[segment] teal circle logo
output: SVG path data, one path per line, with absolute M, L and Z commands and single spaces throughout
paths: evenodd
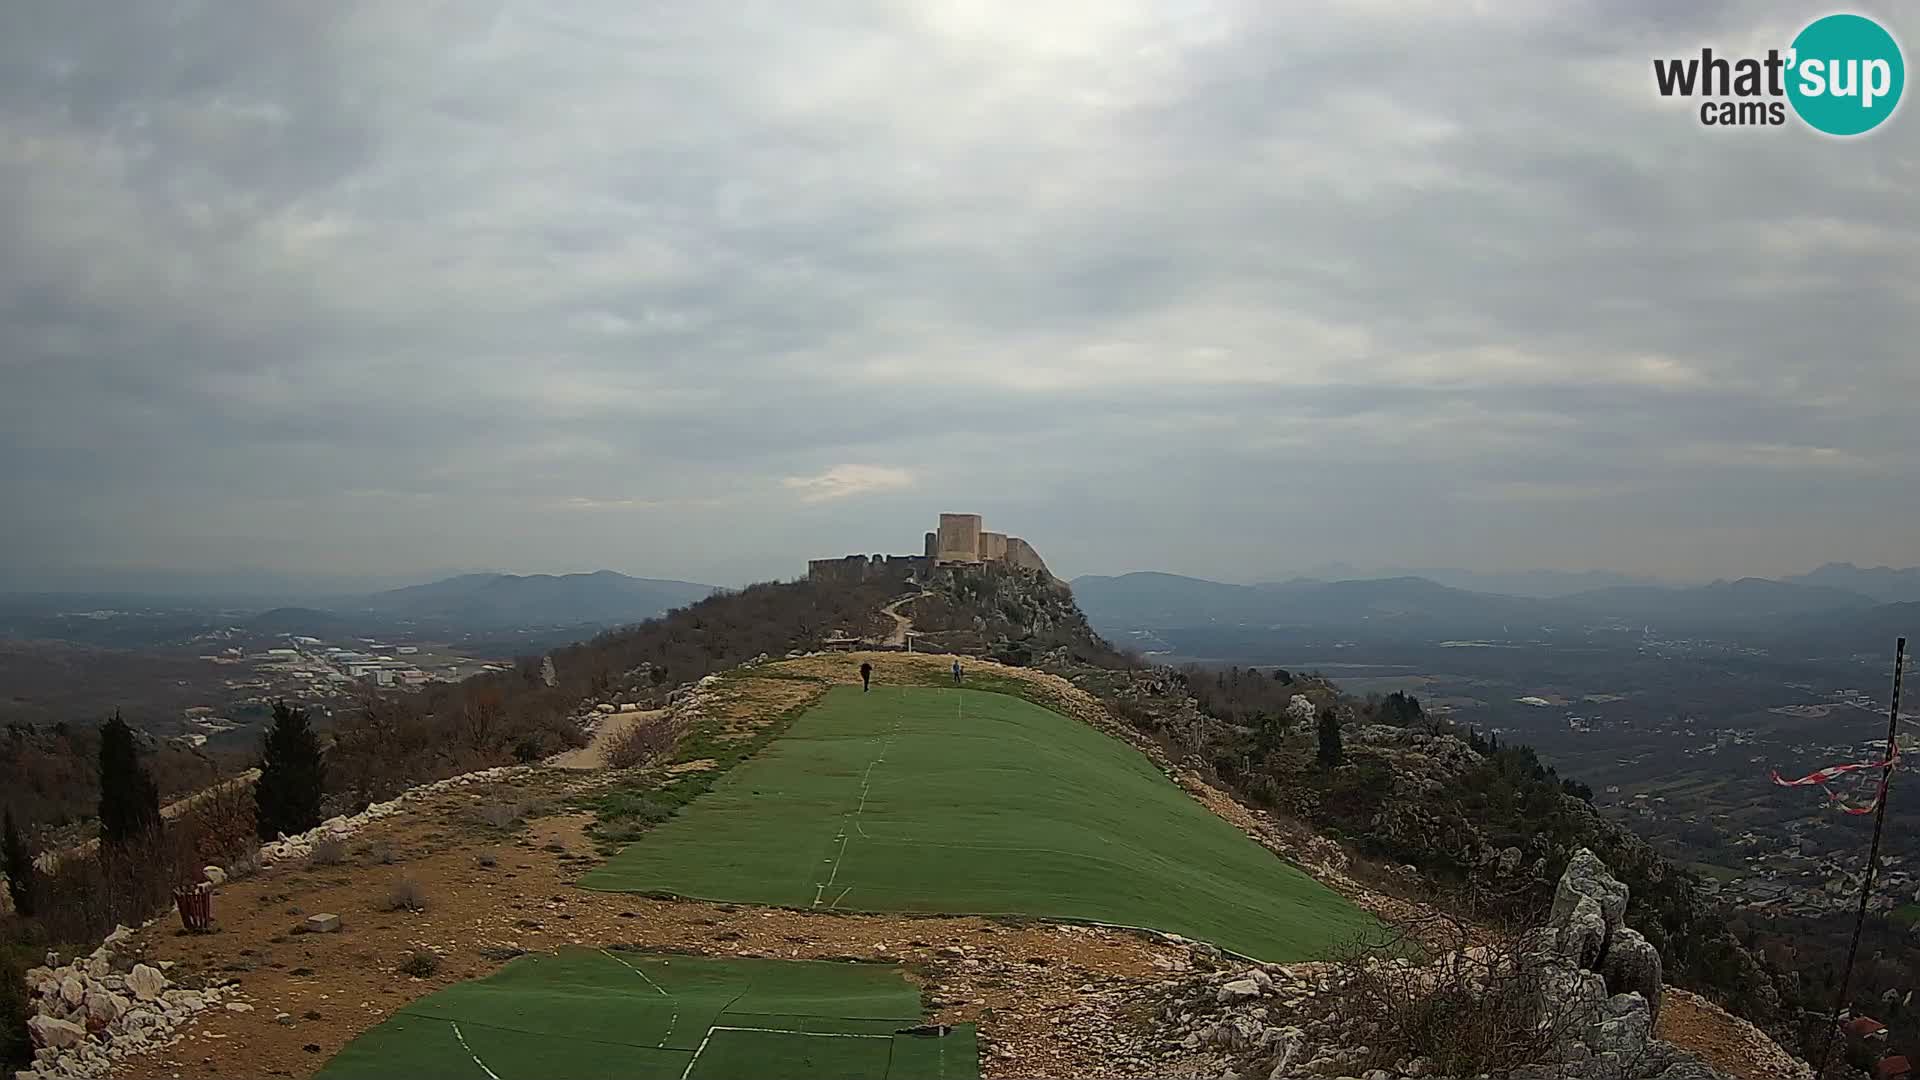
M 1812 128 L 1833 136 L 1861 135 L 1883 123 L 1896 110 L 1904 88 L 1904 60 L 1899 46 L 1891 34 L 1874 20 L 1855 14 L 1833 14 L 1817 20 L 1802 29 L 1793 42 L 1787 95 L 1796 113 Z

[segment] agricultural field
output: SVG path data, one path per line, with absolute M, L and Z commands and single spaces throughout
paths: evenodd
M 1375 929 L 1367 915 L 1195 803 L 1137 751 L 1085 725 L 1015 697 L 964 689 L 885 686 L 865 695 L 857 687 L 837 687 L 759 754 L 732 769 L 713 789 L 580 881 L 587 888 L 819 910 L 1014 915 L 1090 921 L 1175 932 L 1270 962 L 1309 958 Z
M 969 1080 L 978 1076 L 976 1037 L 972 1027 L 924 1028 L 918 991 L 895 965 L 719 958 L 577 948 L 556 954 L 520 957 L 487 979 L 458 984 L 414 1002 L 349 1044 L 318 1073 L 321 1080 L 406 1080 L 426 1076 L 519 1078 L 633 1078 L 637 1080 L 743 1080 L 774 1075 L 879 1080 L 929 1076 Z

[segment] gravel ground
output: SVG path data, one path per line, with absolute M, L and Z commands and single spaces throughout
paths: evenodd
M 138 936 L 138 949 L 153 959 L 177 961 L 176 972 L 236 979 L 254 1011 L 204 1013 L 173 1047 L 127 1062 L 119 1074 L 128 1077 L 309 1076 L 346 1042 L 419 996 L 496 969 L 513 950 L 542 951 L 570 945 L 634 944 L 707 954 L 788 958 L 854 957 L 902 961 L 933 1002 L 941 1022 L 975 1021 L 980 1027 L 986 1076 L 1123 1075 L 1137 1040 L 1126 1002 L 1164 979 L 1169 966 L 1187 963 L 1188 948 L 1128 932 L 971 918 L 853 916 L 650 899 L 576 890 L 571 883 L 598 859 L 584 834 L 588 815 L 558 813 L 510 830 L 489 829 L 474 814 L 483 805 L 557 799 L 569 790 L 568 775 L 555 772 L 483 793 L 451 792 L 363 832 L 347 862 L 330 868 L 292 862 L 220 888 L 215 903 L 218 932 L 186 936 L 173 921 L 158 922 Z M 419 912 L 385 910 L 394 880 L 414 881 L 426 904 Z M 416 948 L 440 954 L 439 970 L 428 979 L 403 975 L 397 967 Z M 339 913 L 345 926 L 339 934 L 295 933 L 307 914 Z

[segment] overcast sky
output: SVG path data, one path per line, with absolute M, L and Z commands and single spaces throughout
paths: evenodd
M 1828 560 L 1920 564 L 1920 119 L 1912 102 L 1870 137 L 1831 141 L 1800 127 L 1711 130 L 1652 90 L 1651 57 L 1780 47 L 1825 6 L 1593 2 L 1285 5 L 1266 0 L 914 3 L 146 3 L 20 1 L 0 11 L 0 561 L 17 574 L 136 567 L 405 577 L 456 568 L 621 571 L 722 583 L 803 573 L 806 556 L 917 548 L 938 510 L 965 510 L 1030 541 L 1065 575 L 1153 569 L 1253 581 L 1318 563 L 1617 570 L 1689 577 L 1796 572 Z M 1865 5 L 1909 45 L 1920 40 L 1914 9 Z

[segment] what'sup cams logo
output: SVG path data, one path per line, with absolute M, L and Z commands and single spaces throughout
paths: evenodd
M 1828 136 L 1859 136 L 1883 124 L 1897 109 L 1904 87 L 1904 60 L 1899 44 L 1887 30 L 1870 18 L 1853 14 L 1832 14 L 1804 26 L 1786 50 L 1769 49 L 1764 57 L 1726 57 L 1704 47 L 1697 57 L 1653 59 L 1654 84 L 1661 97 L 1699 98 L 1698 122 L 1711 127 L 1779 126 L 1787 123 L 1789 106 L 1804 124 Z

